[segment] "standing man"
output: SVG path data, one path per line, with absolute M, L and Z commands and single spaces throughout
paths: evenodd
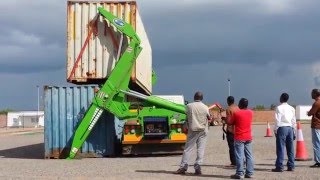
M 295 166 L 294 157 L 294 146 L 293 142 L 295 138 L 296 124 L 295 109 L 287 103 L 289 96 L 287 93 L 282 93 L 280 97 L 280 103 L 281 103 L 276 109 L 275 116 L 275 120 L 274 131 L 276 138 L 276 150 L 277 158 L 275 164 L 276 168 L 271 170 L 274 172 L 283 172 L 284 149 L 286 148 L 288 159 L 287 166 L 287 170 L 290 171 L 294 171 Z
M 247 110 L 248 104 L 248 100 L 244 98 L 241 98 L 238 105 L 239 105 L 240 110 L 236 111 L 231 117 L 231 118 L 226 120 L 229 125 L 234 125 L 234 140 L 236 164 L 237 167 L 236 174 L 232 175 L 231 178 L 236 179 L 243 179 L 244 177 L 249 178 L 253 178 L 254 168 L 252 150 L 252 137 L 251 126 L 252 122 L 253 114 L 252 110 L 248 109 Z M 246 162 L 246 170 L 244 173 L 244 165 L 243 160 L 245 156 Z
M 202 174 L 200 165 L 202 165 L 208 129 L 208 124 L 211 120 L 211 116 L 210 116 L 208 107 L 202 103 L 203 98 L 203 94 L 200 92 L 196 92 L 194 96 L 194 102 L 188 104 L 186 108 L 187 119 L 188 131 L 187 139 L 180 167 L 176 172 L 178 174 L 185 174 L 188 168 L 188 161 L 190 157 L 192 149 L 193 149 L 194 145 L 197 145 L 197 156 L 196 160 L 194 164 L 195 174 L 198 175 Z
M 312 116 L 311 126 L 312 136 L 312 141 L 313 145 L 314 155 L 315 164 L 309 167 L 316 168 L 320 167 L 320 90 L 318 89 L 313 89 L 311 93 L 312 99 L 316 100 L 315 101 L 312 106 L 312 107 L 308 113 L 308 116 Z
M 234 148 L 234 127 L 233 125 L 229 125 L 227 124 L 225 132 L 226 132 L 227 141 L 229 149 L 229 155 L 231 163 L 231 166 L 236 166 L 236 162 Z M 226 110 L 226 119 L 230 119 L 234 113 L 235 112 L 239 110 L 239 108 L 234 102 L 234 98 L 233 96 L 229 96 L 227 99 L 228 108 Z

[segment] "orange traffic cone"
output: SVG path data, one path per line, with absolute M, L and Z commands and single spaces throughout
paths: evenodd
M 269 122 L 267 122 L 267 126 L 266 135 L 265 137 L 272 137 L 272 135 L 270 127 Z
M 300 122 L 298 120 L 297 125 L 297 133 L 296 137 L 297 135 L 296 151 L 296 155 L 295 160 L 300 161 L 307 161 L 312 159 L 310 158 L 308 158 L 308 154 L 306 148 L 303 137 L 302 129 L 301 128 Z

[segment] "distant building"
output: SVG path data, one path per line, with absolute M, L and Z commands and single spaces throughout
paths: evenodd
M 44 125 L 44 111 L 20 111 L 18 112 L 8 112 L 7 117 L 7 127 L 43 127 Z
M 307 113 L 311 108 L 313 106 L 309 105 L 297 105 L 296 108 L 296 119 L 299 120 L 311 120 L 311 116 L 307 116 Z
M 3 128 L 7 126 L 7 114 L 0 114 L 0 128 Z

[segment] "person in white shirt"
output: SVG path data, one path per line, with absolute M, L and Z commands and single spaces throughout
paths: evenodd
M 287 168 L 288 171 L 294 171 L 295 166 L 294 157 L 294 147 L 293 142 L 295 139 L 296 124 L 295 109 L 287 103 L 289 96 L 287 93 L 282 93 L 280 97 L 280 103 L 281 103 L 276 109 L 275 116 L 275 120 L 274 131 L 276 138 L 276 151 L 277 157 L 275 165 L 277 167 L 271 171 L 275 172 L 283 172 L 284 149 L 286 148 L 288 157 Z

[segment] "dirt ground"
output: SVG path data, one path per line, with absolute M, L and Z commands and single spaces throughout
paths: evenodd
M 258 111 L 253 111 L 253 124 L 263 124 L 267 125 L 268 121 L 270 125 L 273 124 L 274 124 L 274 113 L 276 113 L 272 110 L 260 110 Z M 219 125 L 222 125 L 221 118 L 226 116 L 225 111 L 223 111 L 220 115 L 219 112 L 216 110 L 211 110 L 210 114 L 211 113 L 213 116 L 215 121 L 216 119 L 219 123 Z
M 190 160 L 190 166 L 187 175 L 177 175 L 173 174 L 178 168 L 181 159 L 181 155 L 166 155 L 158 156 L 103 158 L 94 158 L 70 160 L 62 160 L 44 159 L 43 131 L 7 132 L 0 131 L 0 179 L 130 179 L 222 179 L 229 179 L 230 175 L 235 173 L 235 169 L 231 169 L 225 166 L 229 164 L 227 142 L 222 139 L 221 126 L 210 127 L 209 137 L 206 148 L 205 159 L 203 166 L 203 176 L 193 176 L 194 171 L 192 166 L 195 156 Z M 270 171 L 274 167 L 275 157 L 275 137 L 264 137 L 266 130 L 266 125 L 253 125 L 253 132 L 254 137 L 253 144 L 253 149 L 255 169 L 255 179 L 320 179 L 319 169 L 309 168 L 314 162 L 312 161 L 296 161 L 296 168 L 294 172 L 288 172 L 276 173 Z M 310 124 L 302 124 L 304 139 L 309 157 L 313 157 L 311 142 Z
M 263 111 L 254 111 L 254 115 L 253 120 L 254 123 L 264 123 L 268 122 L 272 124 L 273 124 L 274 120 L 274 113 L 276 113 L 272 110 L 265 110 Z

